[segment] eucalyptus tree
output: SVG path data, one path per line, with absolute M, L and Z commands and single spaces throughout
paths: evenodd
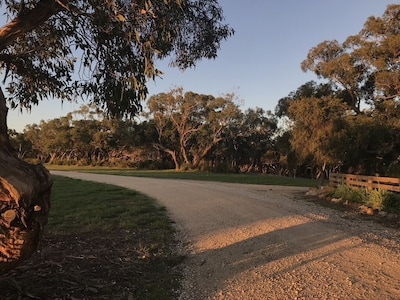
M 209 95 L 197 94 L 193 92 L 184 92 L 182 88 L 177 88 L 166 94 L 164 93 L 152 96 L 148 101 L 148 106 L 150 114 L 156 125 L 158 134 L 158 142 L 155 146 L 159 149 L 169 154 L 174 162 L 177 170 L 186 167 L 192 169 L 198 168 L 199 164 L 210 152 L 213 148 L 223 140 L 225 131 L 229 129 L 231 123 L 237 118 L 240 113 L 238 106 L 234 103 L 232 95 L 227 95 L 224 97 L 216 97 Z
M 398 128 L 395 132 L 392 126 L 380 117 L 372 112 L 357 116 L 347 116 L 345 123 L 346 125 L 343 132 L 343 142 L 337 143 L 346 149 L 343 152 L 343 171 L 346 172 L 367 175 L 374 175 L 378 173 L 381 175 L 386 175 L 387 170 L 391 162 L 395 160 L 399 154 L 399 140 L 395 138 Z
M 399 120 L 400 114 L 400 63 L 399 59 L 400 49 L 400 5 L 389 5 L 384 13 L 381 17 L 373 17 L 368 18 L 359 34 L 348 38 L 346 42 L 360 58 L 368 64 L 373 73 L 374 83 L 374 99 L 372 108 L 370 113 L 362 119 L 357 122 L 358 126 L 365 126 L 361 131 L 359 135 L 363 135 L 366 141 L 363 145 L 365 149 L 366 159 L 369 163 L 364 163 L 364 169 L 368 172 L 372 174 L 376 172 L 383 173 L 390 171 L 390 167 L 397 163 L 400 156 L 400 124 Z M 370 132 L 369 136 L 366 132 Z
M 295 100 L 306 98 L 320 98 L 324 97 L 333 96 L 340 97 L 340 93 L 329 83 L 318 83 L 314 81 L 309 81 L 299 87 L 294 91 L 290 92 L 289 95 L 279 100 L 277 105 L 275 108 L 275 116 L 280 117 L 287 116 L 289 107 L 291 103 Z
M 20 132 L 18 132 L 15 130 L 9 130 L 9 134 L 13 148 L 17 150 L 18 156 L 20 159 L 32 158 L 34 150 L 33 151 L 32 144 L 26 138 L 25 134 Z
M 204 1 L 196 0 L 143 0 L 139 1 L 93 0 L 89 1 L 71 0 L 1 0 L 0 5 L 6 10 L 7 22 L 0 30 L 0 67 L 5 80 L 6 96 L 0 90 L 0 209 L 0 274 L 15 267 L 19 262 L 30 255 L 36 247 L 48 214 L 51 182 L 48 172 L 41 166 L 29 166 L 17 158 L 9 140 L 6 117 L 8 106 L 30 109 L 42 99 L 51 98 L 68 101 L 81 97 L 115 116 L 130 116 L 140 110 L 142 101 L 147 95 L 146 80 L 156 78 L 162 72 L 155 67 L 155 60 L 170 57 L 173 65 L 182 69 L 193 66 L 202 58 L 215 58 L 223 40 L 234 32 L 224 21 L 222 10 L 217 0 Z
M 386 99 L 376 103 L 374 109 L 366 111 L 361 115 L 350 115 L 346 117 L 345 139 L 342 143 L 347 145 L 347 149 L 345 155 L 344 167 L 346 167 L 345 171 L 364 174 L 373 175 L 377 173 L 384 176 L 398 176 L 394 169 L 400 156 L 400 102 L 393 99 Z
M 236 164 L 240 166 L 241 170 L 247 172 L 262 172 L 264 166 L 271 163 L 267 158 L 267 154 L 273 150 L 273 137 L 277 128 L 277 121 L 274 115 L 258 107 L 254 109 L 249 108 L 242 114 L 241 121 L 238 128 L 232 136 L 234 148 L 234 156 L 237 160 Z
M 398 99 L 400 95 L 400 66 L 398 58 L 400 49 L 399 45 L 400 37 L 399 29 L 400 25 L 399 15 L 400 11 L 400 4 L 388 6 L 382 17 L 369 17 L 359 33 L 349 37 L 342 43 L 335 40 L 322 42 L 310 50 L 306 58 L 301 65 L 302 71 L 311 71 L 321 78 L 326 79 L 340 87 L 347 95 L 347 103 L 358 115 L 361 111 L 361 103 L 374 105 L 379 101 L 391 99 Z
M 351 49 L 346 48 L 346 44 L 341 44 L 335 40 L 333 41 L 325 41 L 310 50 L 307 56 L 307 59 L 302 62 L 301 67 L 303 71 L 311 70 L 318 76 L 327 79 L 345 92 L 347 96 L 347 104 L 358 114 L 361 110 L 361 102 L 370 100 L 372 90 L 370 87 L 373 82 L 371 79 L 373 77 L 370 72 L 369 66 L 364 63 Z
M 307 57 L 301 64 L 303 71 L 312 71 L 319 77 L 327 80 L 334 87 L 332 97 L 339 99 L 346 103 L 355 115 L 348 114 L 343 120 L 347 125 L 347 139 L 347 150 L 340 143 L 336 143 L 335 148 L 342 148 L 342 153 L 336 151 L 340 157 L 346 160 L 345 164 L 353 169 L 363 170 L 368 173 L 385 170 L 384 165 L 393 165 L 399 157 L 399 124 L 398 119 L 400 103 L 400 64 L 398 59 L 400 51 L 400 22 L 399 18 L 400 10 L 400 4 L 389 5 L 381 17 L 372 16 L 367 19 L 359 33 L 348 37 L 342 44 L 335 40 L 323 42 L 310 50 Z M 282 98 L 277 108 L 277 113 L 285 113 L 294 97 Z
M 400 64 L 399 60 L 400 46 L 400 21 L 399 17 L 400 11 L 400 4 L 394 4 L 388 6 L 384 13 L 381 17 L 370 16 L 365 23 L 362 29 L 357 35 L 351 36 L 345 41 L 345 46 L 351 50 L 358 59 L 358 64 L 364 64 L 368 66 L 370 71 L 373 75 L 375 96 L 375 100 L 379 102 L 394 99 L 399 99 L 400 95 Z
M 42 156 L 42 160 L 45 159 L 41 162 L 46 162 L 53 163 L 56 159 L 60 159 L 67 154 L 71 150 L 72 144 L 72 140 L 70 128 L 71 124 L 71 119 L 70 115 L 65 117 L 57 118 L 47 121 L 41 121 L 39 125 L 39 130 L 35 130 L 30 132 L 28 131 L 25 132 L 26 138 L 31 142 L 33 146 Z
M 292 148 L 301 161 L 311 164 L 312 169 L 316 168 L 318 173 L 323 176 L 326 170 L 340 164 L 343 160 L 344 151 L 340 147 L 345 126 L 344 119 L 348 112 L 349 107 L 340 100 L 332 97 L 327 97 L 323 98 L 306 98 L 294 101 L 289 108 L 289 116 L 293 123 L 291 134 L 290 143 Z
M 299 167 L 303 164 L 299 162 L 300 160 L 291 146 L 292 132 L 287 130 L 276 136 L 274 140 L 274 144 L 275 148 L 279 155 L 278 170 L 277 170 L 279 175 L 288 175 L 296 177 L 298 173 L 298 170 L 302 171 Z

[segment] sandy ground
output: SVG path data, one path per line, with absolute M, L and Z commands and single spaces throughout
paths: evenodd
M 274 299 L 400 299 L 400 233 L 398 229 L 391 229 L 372 222 L 353 217 L 345 212 L 330 209 L 302 199 L 306 188 L 231 184 L 208 182 L 140 178 L 65 172 L 52 172 L 53 174 L 113 184 L 136 190 L 155 198 L 168 209 L 180 232 L 180 236 L 185 246 L 181 248 L 188 256 L 184 269 L 185 280 L 180 300 L 227 299 L 241 300 Z

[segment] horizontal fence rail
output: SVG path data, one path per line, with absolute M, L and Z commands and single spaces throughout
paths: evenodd
M 400 192 L 400 178 L 381 177 L 375 176 L 366 176 L 349 174 L 331 173 L 329 179 L 330 185 L 336 187 L 340 185 L 345 185 L 353 187 L 363 187 L 369 190 L 377 189 L 378 190 L 385 190 L 395 192 Z

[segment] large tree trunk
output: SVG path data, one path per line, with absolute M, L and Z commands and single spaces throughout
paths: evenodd
M 33 166 L 19 159 L 10 144 L 6 125 L 7 109 L 5 99 L 0 89 L 0 275 L 5 274 L 34 253 L 42 236 L 43 228 L 47 221 L 50 204 L 50 196 L 52 181 L 49 172 L 41 165 Z
M 178 159 L 177 155 L 175 151 L 164 148 L 161 144 L 153 144 L 153 145 L 157 150 L 162 151 L 170 155 L 172 159 L 174 162 L 175 166 L 175 170 L 178 171 L 180 170 L 181 166 L 181 164 Z
M 213 148 L 215 146 L 223 139 L 214 137 L 214 139 L 212 143 L 208 145 L 203 149 L 196 153 L 193 160 L 192 167 L 193 169 L 197 169 L 200 163 L 205 157 Z
M 178 171 L 180 170 L 181 166 L 181 164 L 179 162 L 175 151 L 170 150 L 166 149 L 167 150 L 163 150 L 170 155 L 174 162 L 175 166 L 175 170 Z

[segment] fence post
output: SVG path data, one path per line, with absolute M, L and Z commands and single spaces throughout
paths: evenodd
M 367 181 L 367 189 L 368 191 L 372 191 L 373 189 L 373 180 L 369 178 Z

